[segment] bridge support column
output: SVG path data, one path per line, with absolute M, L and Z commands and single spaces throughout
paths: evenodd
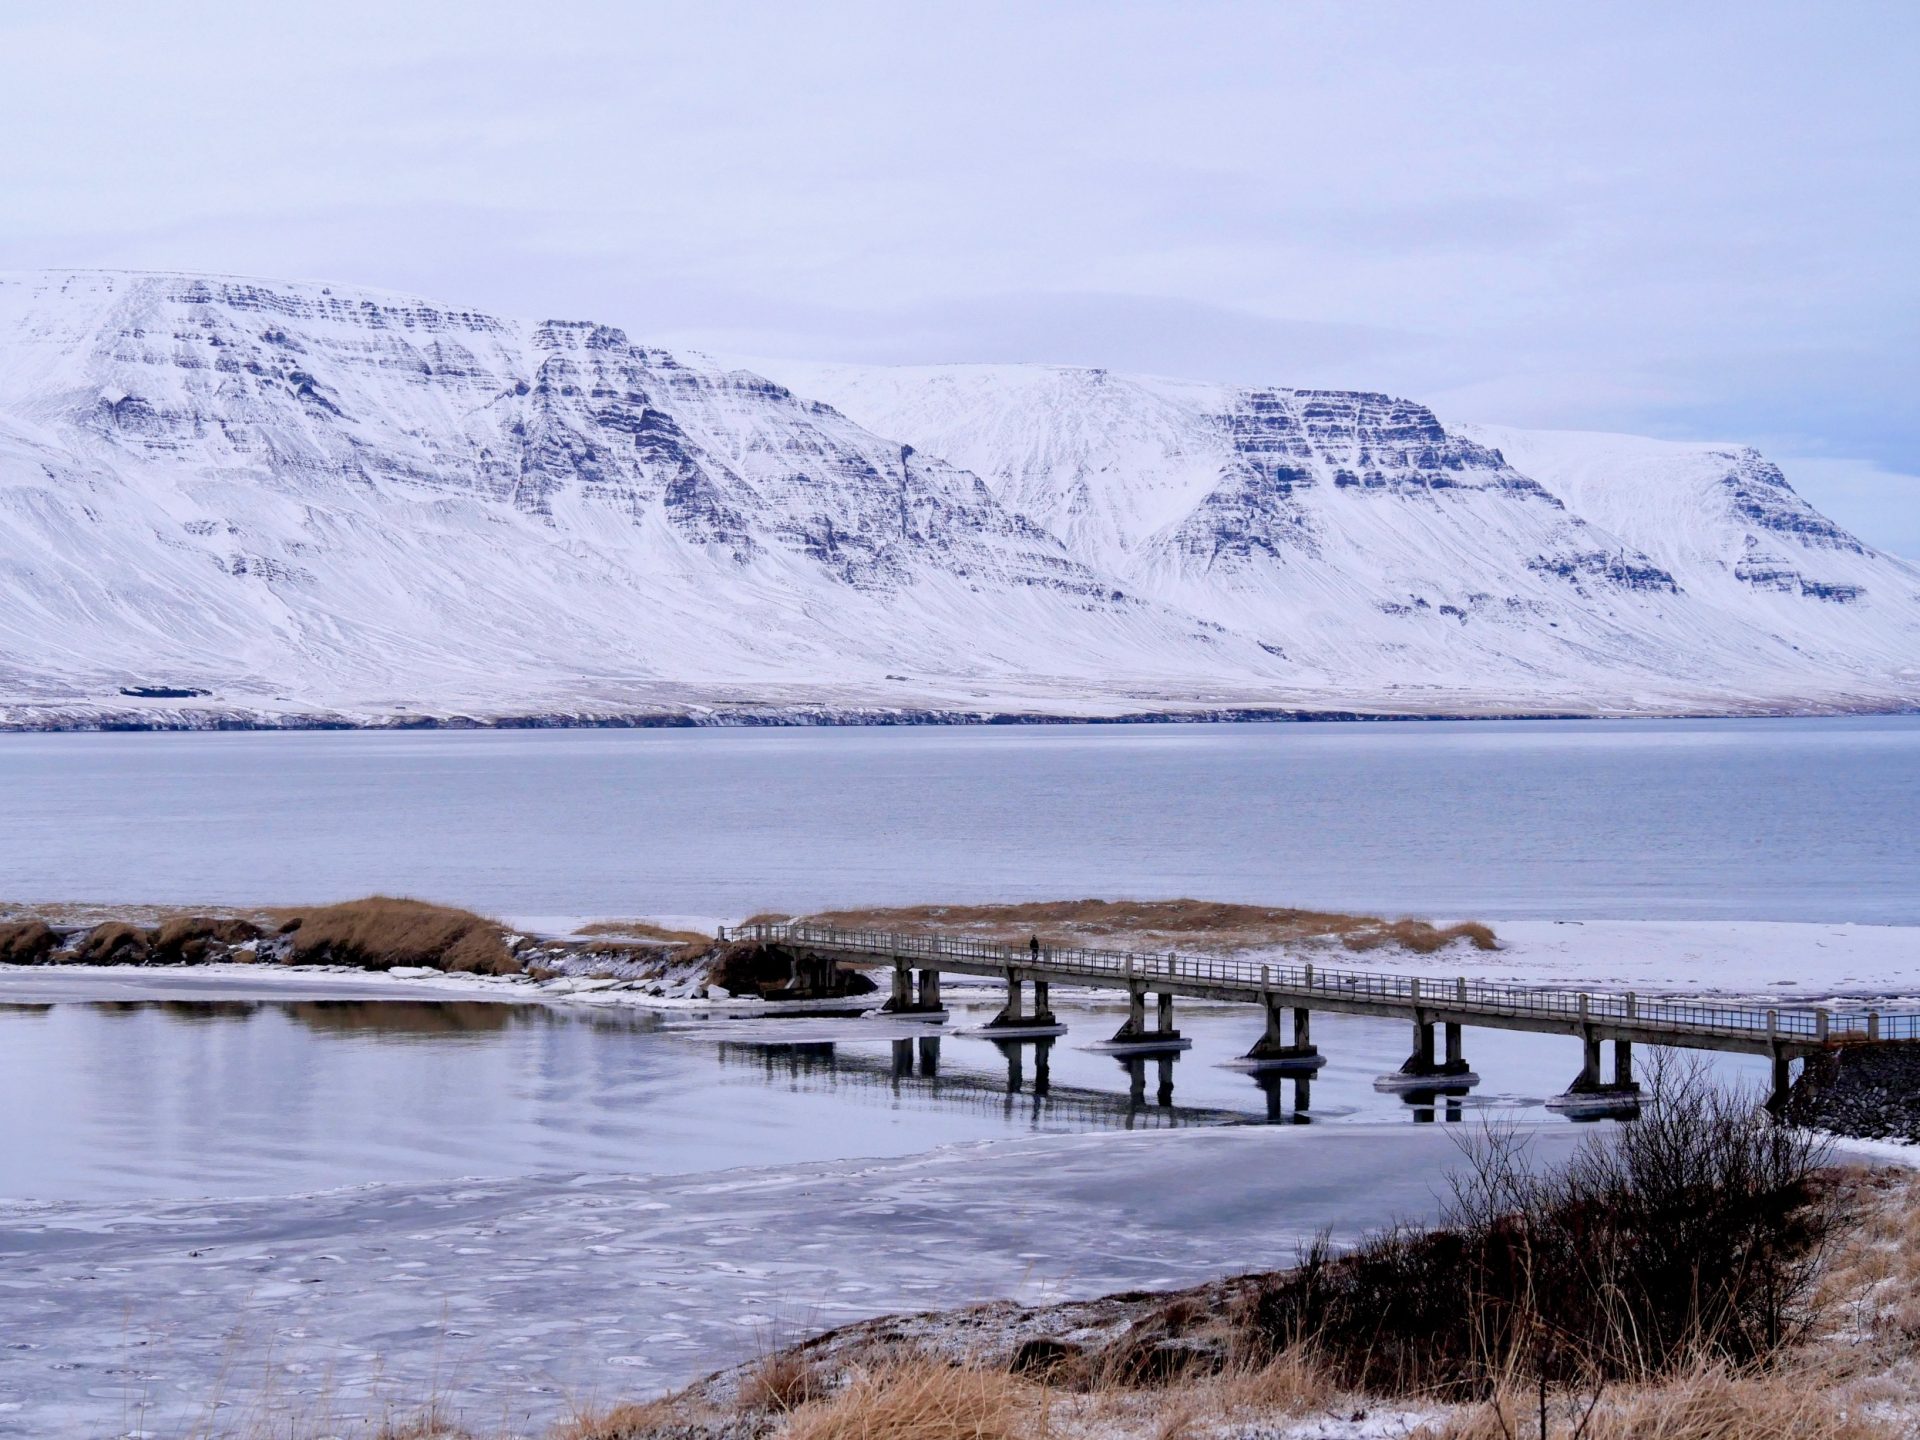
M 940 998 L 940 975 L 938 971 L 922 967 L 916 974 L 903 958 L 894 962 L 890 997 L 882 1007 L 882 1013 L 910 1015 L 920 1014 L 937 1015 L 944 1013 Z
M 1415 1011 L 1412 1052 L 1399 1071 L 1376 1079 L 1375 1089 L 1404 1091 L 1412 1096 L 1442 1088 L 1463 1089 L 1478 1083 L 1463 1053 L 1462 1022 L 1437 1020 L 1432 1011 L 1422 1008 Z M 1444 1026 L 1445 1059 L 1436 1058 L 1435 1024 Z
M 1617 1038 L 1614 1042 L 1613 1079 L 1604 1083 L 1601 1077 L 1602 1038 L 1598 1027 L 1589 1023 L 1581 1027 L 1582 1061 L 1580 1072 L 1566 1092 L 1547 1101 L 1547 1108 L 1572 1113 L 1577 1116 L 1633 1115 L 1638 1113 L 1641 1090 L 1632 1073 L 1631 1042 Z
M 1601 1043 L 1597 1030 L 1590 1026 L 1582 1031 L 1582 1067 L 1575 1084 L 1576 1089 L 1586 1091 L 1598 1090 L 1600 1086 L 1600 1059 Z
M 1263 996 L 1265 1027 L 1261 1037 L 1242 1059 L 1255 1063 L 1251 1068 L 1276 1070 L 1314 1070 L 1326 1062 L 1311 1042 L 1310 1010 L 1296 1006 L 1292 1012 L 1292 1043 L 1288 1044 L 1283 1034 L 1283 1014 L 1286 1007 L 1272 995 Z
M 1128 982 L 1128 1018 L 1107 1044 L 1114 1047 L 1124 1047 L 1131 1051 L 1143 1052 L 1155 1049 L 1186 1049 L 1191 1045 L 1173 1026 L 1173 998 L 1170 992 L 1157 992 L 1155 1028 L 1147 1029 L 1146 1000 L 1148 984 L 1145 980 L 1135 979 Z
M 1778 1115 L 1784 1112 L 1789 1098 L 1791 1086 L 1790 1069 L 1790 1057 L 1785 1047 L 1776 1041 L 1771 1048 L 1771 1088 L 1766 1108 L 1773 1114 Z
M 1025 976 L 1010 966 L 1006 972 L 1008 996 L 1005 1006 L 983 1029 L 983 1033 L 1006 1032 L 1009 1043 L 1018 1038 L 1038 1039 L 1060 1034 L 1063 1030 L 1048 1007 L 1048 986 L 1046 981 L 1034 980 L 1035 1008 L 1030 1015 L 1025 1008 Z
M 1007 975 L 1007 999 L 1001 1012 L 991 1024 L 998 1025 L 1020 1025 L 1025 1023 L 1024 1002 L 1024 982 L 1016 971 L 1008 970 Z

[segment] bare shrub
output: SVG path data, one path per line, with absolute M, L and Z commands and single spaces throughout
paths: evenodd
M 1589 1141 L 1562 1170 L 1535 1172 L 1512 1136 L 1491 1132 L 1480 1142 L 1440 1229 L 1389 1231 L 1336 1261 L 1321 1245 L 1254 1298 L 1251 1328 L 1277 1354 L 1309 1337 L 1337 1383 L 1354 1390 L 1466 1399 L 1487 1395 L 1519 1373 L 1563 1385 L 1641 1379 L 1709 1363 L 1743 1367 L 1763 1360 L 1806 1331 L 1820 1258 L 1840 1225 L 1839 1210 L 1819 1173 L 1829 1153 L 1822 1141 L 1773 1123 L 1749 1096 L 1714 1087 L 1703 1068 L 1658 1061 L 1652 1071 L 1658 1098 L 1642 1120 Z
M 42 920 L 28 920 L 19 922 L 0 923 L 0 964 L 17 965 L 45 964 L 58 943 L 58 935 Z
M 280 930 L 292 938 L 286 957 L 288 963 L 353 965 L 380 971 L 398 966 L 435 968 L 453 972 L 499 975 L 518 973 L 520 967 L 505 945 L 502 929 L 497 923 L 467 911 L 407 898 L 377 896 L 284 914 Z

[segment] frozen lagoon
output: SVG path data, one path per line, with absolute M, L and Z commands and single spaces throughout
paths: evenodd
M 1475 1120 L 1526 1125 L 1542 1158 L 1563 1154 L 1582 1131 L 1540 1109 L 1575 1057 L 1552 1037 L 1473 1032 L 1486 1083 L 1449 1113 L 1374 1092 L 1370 1079 L 1404 1057 L 1402 1026 L 1328 1015 L 1319 1035 L 1331 1063 L 1315 1078 L 1303 1125 L 1287 1080 L 1277 1126 L 1255 1078 L 1220 1067 L 1258 1028 L 1239 1008 L 1194 1005 L 1182 1017 L 1197 1045 L 1160 1074 L 1077 1048 L 1118 1023 L 1115 1010 L 1061 1005 L 1075 1033 L 1048 1051 L 1048 1093 L 1036 1094 L 1037 1050 L 1020 1046 L 1016 1091 L 1002 1047 L 895 1020 L 706 1021 L 601 1005 L 400 999 L 432 988 L 378 977 L 227 970 L 0 974 L 0 1080 L 13 1098 L 0 1125 L 6 1200 L 0 1208 L 0 1434 L 183 1432 L 209 1414 L 326 1418 L 344 1434 L 437 1394 L 476 1422 L 547 1420 L 577 1404 L 650 1394 L 805 1331 L 877 1313 L 1000 1298 L 1058 1299 L 1288 1264 L 1306 1240 L 1433 1214 Z M 956 1025 L 991 1013 L 985 996 L 957 1006 Z

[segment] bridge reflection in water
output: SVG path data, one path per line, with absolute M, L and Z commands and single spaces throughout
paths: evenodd
M 987 1040 L 1004 1060 L 1004 1075 L 943 1060 L 943 1035 L 892 1039 L 886 1052 L 837 1042 L 721 1041 L 715 1047 L 721 1066 L 758 1069 L 768 1083 L 838 1095 L 867 1093 L 881 1102 L 996 1114 L 1037 1127 L 1147 1129 L 1240 1122 L 1257 1115 L 1274 1124 L 1310 1124 L 1313 1075 L 1258 1070 L 1246 1076 L 1261 1099 L 1244 1111 L 1175 1103 L 1176 1052 L 1111 1056 L 1127 1086 L 1124 1093 L 1085 1086 L 1056 1086 L 1052 1077 L 1053 1038 Z M 1463 1089 L 1412 1091 L 1401 1096 L 1417 1122 L 1463 1119 Z M 970 1044 L 962 1054 L 980 1053 Z

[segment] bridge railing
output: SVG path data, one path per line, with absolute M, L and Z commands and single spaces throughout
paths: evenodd
M 1642 1000 L 1632 994 L 1599 994 L 1540 986 L 1516 986 L 1459 977 L 1447 979 L 1215 956 L 1043 945 L 1037 963 L 1051 972 L 1102 980 L 1150 982 L 1156 978 L 1214 982 L 1255 991 L 1281 991 L 1502 1016 L 1554 1018 L 1573 1022 L 1634 1023 L 1672 1031 L 1775 1038 L 1811 1043 L 1877 1040 L 1920 1040 L 1920 1014 L 1832 1011 L 1824 1008 L 1739 1006 L 1710 1000 Z M 1037 964 L 1029 947 L 969 937 L 852 929 L 801 922 L 722 927 L 720 939 L 808 944 L 888 960 L 935 962 L 944 959 L 997 967 L 1029 968 Z

